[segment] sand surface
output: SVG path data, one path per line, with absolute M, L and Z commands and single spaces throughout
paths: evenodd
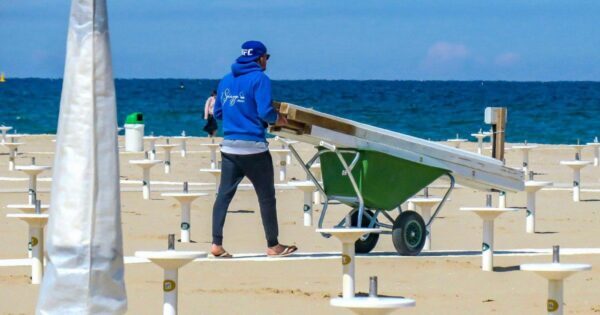
M 385 257 L 359 257 L 356 270 L 357 291 L 368 292 L 368 276 L 378 275 L 381 294 L 410 297 L 417 301 L 417 307 L 393 312 L 400 314 L 545 314 L 547 282 L 534 274 L 517 270 L 520 264 L 551 261 L 550 255 L 497 255 L 494 260 L 497 272 L 483 272 L 480 268 L 481 257 L 476 254 L 481 248 L 482 222 L 476 215 L 459 211 L 460 206 L 484 206 L 486 193 L 463 187 L 455 190 L 432 227 L 432 253 L 417 257 L 403 257 L 392 255 L 395 251 L 389 235 L 382 235 L 373 253 L 386 253 Z M 286 261 L 259 259 L 255 261 L 242 260 L 194 262 L 180 270 L 179 293 L 179 312 L 186 314 L 352 314 L 329 306 L 329 299 L 341 294 L 341 266 L 338 256 L 326 255 L 318 259 L 305 259 L 306 255 Z M 166 249 L 167 234 L 174 233 L 179 237 L 180 207 L 174 199 L 160 196 L 163 192 L 180 190 L 182 181 L 189 181 L 191 190 L 208 192 L 209 196 L 199 198 L 192 205 L 192 244 L 177 244 L 178 249 L 207 251 L 210 244 L 214 178 L 198 169 L 210 167 L 209 151 L 200 145 L 208 140 L 195 138 L 188 141 L 188 155 L 183 159 L 177 150 L 172 154 L 172 173 L 166 175 L 161 164 L 152 169 L 153 192 L 150 200 L 143 200 L 141 190 L 141 169 L 128 163 L 129 160 L 143 158 L 141 153 L 120 153 L 124 254 L 131 257 L 136 250 Z M 539 174 L 535 179 L 553 181 L 556 187 L 537 193 L 537 234 L 525 234 L 525 210 L 502 215 L 495 223 L 495 250 L 526 249 L 549 249 L 553 244 L 565 248 L 600 248 L 600 168 L 589 166 L 582 171 L 582 202 L 574 203 L 570 190 L 572 171 L 558 162 L 574 158 L 574 150 L 568 146 L 544 145 L 530 153 L 530 168 Z M 0 146 L 0 260 L 27 258 L 27 229 L 24 223 L 6 218 L 6 214 L 16 212 L 5 205 L 27 202 L 27 179 L 23 173 L 8 170 L 7 150 Z M 325 239 L 315 232 L 315 227 L 303 227 L 302 214 L 303 196 L 298 189 L 277 189 L 277 199 L 281 243 L 298 245 L 301 253 L 340 252 L 339 243 L 334 239 Z M 252 190 L 242 189 L 237 194 L 231 205 L 225 228 L 225 246 L 232 253 L 263 253 L 266 246 L 255 194 Z M 565 282 L 566 314 L 592 314 L 600 312 L 600 254 L 562 255 L 561 261 L 593 264 L 593 270 L 575 275 Z M 126 264 L 126 283 L 129 302 L 129 314 L 160 314 L 162 310 L 162 270 L 150 263 Z M 0 272 L 0 314 L 34 314 L 39 286 L 29 284 L 30 267 L 26 266 L 1 267 Z M 21 139 L 17 165 L 27 165 L 34 156 L 38 165 L 53 165 L 54 136 L 30 136 Z M 339 222 L 350 209 L 342 205 L 330 206 L 324 226 L 329 227 Z M 48 204 L 52 171 L 39 175 L 38 197 Z M 526 194 L 520 192 L 507 194 L 508 207 L 526 207 Z M 521 166 L 521 153 L 509 150 L 506 155 L 507 165 L 517 167 Z M 295 160 L 288 170 L 288 178 L 306 178 Z M 309 145 L 298 145 L 301 155 L 306 158 L 315 152 Z M 592 160 L 592 149 L 586 148 L 582 159 Z M 473 142 L 460 146 L 465 150 L 476 151 Z M 441 195 L 445 190 L 432 188 L 430 194 Z M 469 251 L 453 255 L 439 251 Z M 158 160 L 163 158 L 162 150 L 158 149 Z M 315 224 L 321 208 L 317 206 Z M 435 185 L 447 185 L 442 180 Z

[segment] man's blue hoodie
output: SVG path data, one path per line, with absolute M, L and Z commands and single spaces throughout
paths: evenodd
M 223 77 L 219 84 L 216 100 L 214 107 L 214 115 L 216 119 L 223 120 L 224 139 L 229 140 L 241 140 L 262 142 L 266 142 L 265 133 L 265 129 L 268 123 L 275 123 L 277 119 L 277 113 L 272 105 L 271 88 L 271 82 L 267 75 L 263 73 L 261 66 L 255 62 L 248 63 L 234 63 L 231 68 L 232 72 Z

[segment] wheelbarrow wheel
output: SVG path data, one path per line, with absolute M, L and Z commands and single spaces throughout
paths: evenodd
M 358 239 L 355 243 L 355 253 L 369 253 L 376 245 L 378 241 L 379 237 L 379 233 L 372 233 L 364 236 Z M 370 218 L 366 214 L 368 213 L 371 218 L 374 218 L 374 213 L 369 210 L 364 210 L 363 216 L 361 222 L 362 227 L 367 227 L 370 222 Z M 358 222 L 358 211 L 355 211 L 351 217 L 351 226 L 357 226 Z M 375 219 L 376 223 L 378 221 Z M 374 226 L 377 227 L 378 225 Z
M 423 218 L 417 213 L 413 211 L 404 211 L 394 221 L 392 232 L 392 239 L 395 249 L 400 255 L 409 256 L 415 256 L 419 254 L 424 246 L 426 238 L 426 227 Z

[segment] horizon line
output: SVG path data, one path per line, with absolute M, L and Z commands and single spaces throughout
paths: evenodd
M 299 79 L 275 79 L 271 78 L 272 81 L 358 81 L 365 82 L 374 81 L 397 82 L 498 82 L 521 83 L 559 83 L 563 82 L 584 83 L 600 83 L 600 81 L 586 80 L 516 80 L 494 79 L 341 79 L 321 78 Z M 217 81 L 222 78 L 189 78 L 183 77 L 179 78 L 175 77 L 154 77 L 150 78 L 136 77 L 115 77 L 114 80 L 188 80 L 186 81 L 195 80 L 204 80 Z M 6 78 L 6 84 L 11 80 L 35 79 L 48 80 L 62 80 L 62 77 L 14 77 L 10 78 Z

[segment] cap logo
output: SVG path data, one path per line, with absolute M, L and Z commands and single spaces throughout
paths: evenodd
M 251 48 L 249 49 L 242 49 L 241 54 L 242 52 L 242 56 L 250 56 L 254 55 L 252 53 L 253 49 Z

